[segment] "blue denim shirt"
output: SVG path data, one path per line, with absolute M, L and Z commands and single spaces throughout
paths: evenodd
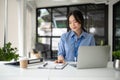
M 59 55 L 63 56 L 66 61 L 75 61 L 75 57 L 77 57 L 78 53 L 77 53 L 79 45 L 80 46 L 94 46 L 95 44 L 95 40 L 93 35 L 91 34 L 86 33 L 88 32 L 82 32 L 82 33 L 78 38 L 77 36 L 73 31 L 69 31 L 69 32 L 63 34 L 61 37 L 58 47 L 58 57 Z

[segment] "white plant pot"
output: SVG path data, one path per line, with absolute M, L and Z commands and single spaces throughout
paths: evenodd
M 119 59 L 115 59 L 117 60 L 114 60 L 113 66 L 115 70 L 116 70 L 120 71 L 120 60 Z

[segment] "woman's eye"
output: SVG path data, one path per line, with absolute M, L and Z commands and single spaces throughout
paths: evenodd
M 74 21 L 74 23 L 77 23 L 77 21 Z

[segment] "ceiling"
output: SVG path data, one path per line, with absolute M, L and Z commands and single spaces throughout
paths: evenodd
M 106 4 L 110 2 L 111 1 L 116 1 L 114 0 L 26 0 L 33 4 L 34 3 L 35 4 L 37 8 L 44 7 L 58 6 L 70 5 L 79 4 L 93 3 L 97 3 L 95 4 L 102 3 L 106 3 Z

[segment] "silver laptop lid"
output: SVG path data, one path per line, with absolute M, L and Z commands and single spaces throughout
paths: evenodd
M 78 69 L 83 68 L 100 68 L 108 66 L 107 65 L 107 63 L 109 59 L 110 46 L 80 46 L 78 49 L 77 65 L 77 67 Z

